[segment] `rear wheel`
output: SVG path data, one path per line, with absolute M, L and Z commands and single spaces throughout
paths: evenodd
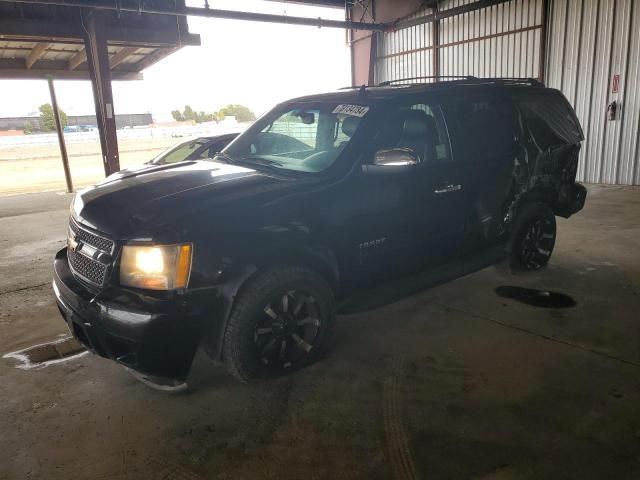
M 277 268 L 255 275 L 239 295 L 226 328 L 223 350 L 223 360 L 228 372 L 242 382 L 277 376 L 307 365 L 318 359 L 326 348 L 332 329 L 335 317 L 335 302 L 332 290 L 321 276 L 306 268 L 290 266 Z
M 516 270 L 531 271 L 540 270 L 546 266 L 552 254 L 556 237 L 556 228 L 555 215 L 549 206 L 540 202 L 525 205 L 521 211 L 514 227 L 510 251 L 510 266 Z

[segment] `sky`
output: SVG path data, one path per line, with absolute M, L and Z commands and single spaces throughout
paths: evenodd
M 190 17 L 188 21 L 190 32 L 200 34 L 202 46 L 185 47 L 143 71 L 144 81 L 113 81 L 114 109 L 116 113 L 140 113 L 151 112 L 155 121 L 171 121 L 170 110 L 181 109 L 188 104 L 198 111 L 213 112 L 230 103 L 245 104 L 258 115 L 268 110 L 278 102 L 296 96 L 333 90 L 350 84 L 350 56 L 344 30 L 338 29 Z M 39 105 L 50 102 L 47 84 L 45 80 L 2 80 L 0 84 L 0 117 L 35 115 Z M 340 9 L 323 8 L 260 0 L 208 0 L 211 8 L 248 11 L 342 20 L 345 13 Z M 94 110 L 93 96 L 89 81 L 59 81 L 54 82 L 60 108 L 70 115 L 93 114 Z M 203 7 L 205 0 L 187 0 L 189 6 Z

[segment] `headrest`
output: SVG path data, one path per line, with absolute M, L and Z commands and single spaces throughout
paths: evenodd
M 402 136 L 405 138 L 425 138 L 429 133 L 429 121 L 428 123 L 429 116 L 422 110 L 411 109 L 403 112 L 402 119 Z
M 352 137 L 356 130 L 358 126 L 360 121 L 360 117 L 351 116 L 347 116 L 342 122 L 342 132 L 349 137 Z

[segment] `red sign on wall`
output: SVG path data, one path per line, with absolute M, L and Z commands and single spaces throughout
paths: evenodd
M 617 93 L 619 92 L 620 80 L 620 76 L 619 74 L 615 74 L 613 75 L 612 86 L 612 93 Z

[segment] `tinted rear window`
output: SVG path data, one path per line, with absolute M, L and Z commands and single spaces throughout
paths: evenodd
M 583 138 L 582 130 L 571 107 L 563 96 L 558 92 L 549 90 L 536 91 L 533 90 L 517 94 L 515 99 L 523 115 L 526 124 L 532 136 L 541 149 L 545 150 L 555 146 L 579 143 Z

